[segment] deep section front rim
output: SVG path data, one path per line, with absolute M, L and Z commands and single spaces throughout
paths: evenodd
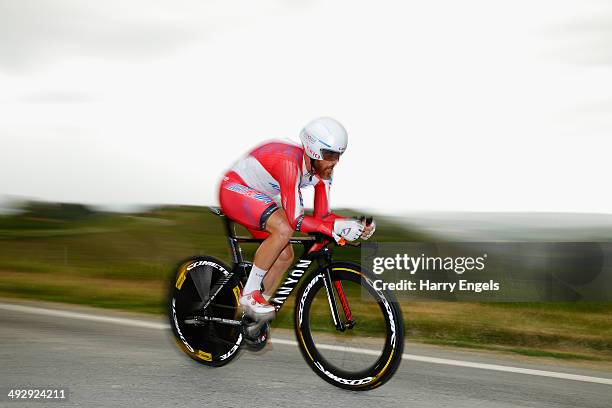
M 302 354 L 309 365 L 322 378 L 333 385 L 352 390 L 367 390 L 381 385 L 389 379 L 398 368 L 403 350 L 403 323 L 400 309 L 392 295 L 388 292 L 376 290 L 373 286 L 372 279 L 363 272 L 358 264 L 340 262 L 331 264 L 331 278 L 334 283 L 341 282 L 350 308 L 355 315 L 356 323 L 354 327 L 343 332 L 336 332 L 330 317 L 322 316 L 322 309 L 327 308 L 327 312 L 330 316 L 327 294 L 323 284 L 323 272 L 317 272 L 308 277 L 301 288 L 296 301 L 295 321 L 296 334 Z M 339 314 L 346 320 L 342 307 L 338 306 Z M 356 343 L 366 344 L 364 347 L 352 347 Z M 378 336 L 372 335 L 376 330 L 378 326 Z M 363 360 L 363 364 L 359 365 L 357 360 Z M 356 294 L 355 286 L 360 288 Z M 364 358 L 367 353 L 371 359 Z M 321 329 L 327 333 L 320 334 Z

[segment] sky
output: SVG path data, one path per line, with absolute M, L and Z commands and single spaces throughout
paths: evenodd
M 211 1 L 192 0 L 158 1 L 0 0 L 0 196 L 33 198 L 114 206 L 163 203 L 206 205 L 217 203 L 217 185 L 223 172 L 252 147 L 267 139 L 297 139 L 302 126 L 317 116 L 331 116 L 343 122 L 349 133 L 349 146 L 335 171 L 331 206 L 367 209 L 391 215 L 413 211 L 520 211 L 612 213 L 611 163 L 612 107 L 612 2 L 591 0 L 469 1 L 319 1 L 315 0 Z M 313 193 L 304 192 L 307 205 Z

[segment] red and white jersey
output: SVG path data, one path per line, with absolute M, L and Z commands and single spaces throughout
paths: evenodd
M 332 180 L 325 180 L 307 171 L 304 152 L 301 146 L 282 141 L 272 141 L 258 147 L 234 164 L 231 170 L 238 174 L 249 187 L 277 199 L 285 211 L 287 218 L 294 229 L 304 232 L 320 232 L 330 236 L 333 228 L 333 221 L 338 217 L 329 212 L 329 192 Z M 313 217 L 305 216 L 301 189 L 311 185 L 315 187 L 314 208 Z

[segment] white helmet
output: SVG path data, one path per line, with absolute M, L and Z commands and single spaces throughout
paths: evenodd
M 346 150 L 348 137 L 346 130 L 339 122 L 334 119 L 327 117 L 320 117 L 307 124 L 302 130 L 300 134 L 300 138 L 304 147 L 305 153 L 311 158 L 317 160 L 323 159 L 326 152 L 332 152 L 341 154 Z

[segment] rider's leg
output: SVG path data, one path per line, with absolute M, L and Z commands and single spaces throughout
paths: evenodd
M 244 289 L 244 293 L 249 293 L 255 290 L 260 290 L 260 288 L 263 278 L 276 262 L 279 256 L 288 245 L 289 240 L 293 233 L 293 229 L 290 225 L 287 219 L 284 211 L 281 209 L 274 212 L 267 220 L 265 226 L 265 231 L 270 234 L 260 245 L 255 255 L 252 269 Z M 280 265 L 284 265 L 289 254 L 288 252 L 282 259 Z M 278 279 L 280 266 L 275 268 L 275 279 Z
M 222 208 L 227 217 L 247 228 L 255 238 L 260 238 L 264 239 L 256 254 L 253 266 L 239 302 L 243 307 L 245 312 L 257 320 L 270 318 L 274 316 L 275 308 L 267 303 L 260 293 L 262 281 L 266 273 L 272 266 L 288 243 L 293 231 L 282 209 L 279 209 L 273 199 L 262 193 L 247 186 L 240 176 L 231 170 L 226 174 L 221 183 L 219 191 L 219 199 Z
M 290 267 L 293 262 L 294 256 L 294 252 L 291 244 L 287 244 L 274 263 L 267 272 L 263 280 L 263 285 L 265 289 L 263 296 L 268 300 L 274 293 L 279 284 L 282 277 L 286 270 Z

